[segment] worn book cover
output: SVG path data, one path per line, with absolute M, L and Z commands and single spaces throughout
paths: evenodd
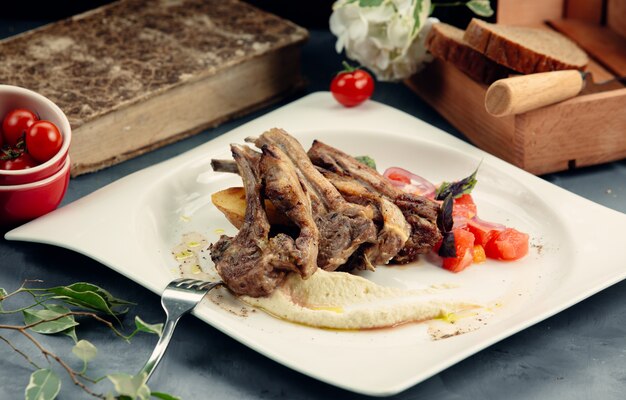
M 69 118 L 74 133 L 70 151 L 73 176 L 103 168 L 190 135 L 266 104 L 289 92 L 300 84 L 300 45 L 308 38 L 306 30 L 288 21 L 236 0 L 121 0 L 82 14 L 0 41 L 0 83 L 20 86 L 39 92 L 59 105 Z

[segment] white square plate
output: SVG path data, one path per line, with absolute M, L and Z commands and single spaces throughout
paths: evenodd
M 186 232 L 200 232 L 212 243 L 224 229 L 228 235 L 236 232 L 210 202 L 210 194 L 227 187 L 240 185 L 239 177 L 212 172 L 210 165 L 211 158 L 230 158 L 229 145 L 274 127 L 284 128 L 298 138 L 306 149 L 316 138 L 352 154 L 373 156 L 380 171 L 390 166 L 401 166 L 438 183 L 462 178 L 470 174 L 482 160 L 474 196 L 481 218 L 506 224 L 531 234 L 531 253 L 520 261 L 509 263 L 492 261 L 471 267 L 459 274 L 450 273 L 423 259 L 414 265 L 398 267 L 382 267 L 364 276 L 382 285 L 412 289 L 437 284 L 453 284 L 463 294 L 498 306 L 489 322 L 477 330 L 434 342 L 426 332 L 426 324 L 411 324 L 391 329 L 349 332 L 314 329 L 278 320 L 261 312 L 249 312 L 246 316 L 224 310 L 227 306 L 208 301 L 194 313 L 197 317 L 268 357 L 298 371 L 328 383 L 363 394 L 382 396 L 398 393 L 494 343 L 546 318 L 623 279 L 626 275 L 622 253 L 626 216 L 570 193 L 521 170 L 405 113 L 372 101 L 350 110 L 339 106 L 327 92 L 310 95 L 263 116 L 186 153 L 128 176 L 45 216 L 8 232 L 6 239 L 53 244 L 85 254 L 158 294 L 175 275 L 178 264 L 170 252 Z M 236 304 L 227 294 L 224 301 Z

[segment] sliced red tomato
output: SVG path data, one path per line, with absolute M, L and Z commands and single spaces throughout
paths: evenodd
M 453 208 L 453 216 L 463 216 L 469 219 L 473 218 L 477 213 L 477 207 L 473 200 L 472 196 L 469 194 L 464 194 L 459 197 L 454 199 Z
M 473 261 L 474 253 L 474 237 L 472 233 L 463 229 L 454 229 L 452 232 L 454 236 L 456 255 L 456 257 L 444 257 L 442 267 L 447 270 L 454 272 L 459 272 L 471 265 Z
M 502 231 L 507 228 L 504 225 L 491 223 L 491 222 L 484 221 L 477 218 L 473 218 L 467 222 L 467 229 L 474 234 L 475 238 L 475 243 L 484 246 L 494 237 L 498 235 Z
M 506 228 L 490 239 L 486 245 L 484 246 L 487 257 L 502 260 L 516 260 L 524 256 L 528 253 L 529 245 L 529 235 L 512 228 Z

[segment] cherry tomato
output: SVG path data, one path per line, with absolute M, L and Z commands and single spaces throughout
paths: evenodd
M 23 153 L 17 157 L 6 160 L 0 160 L 0 169 L 9 170 L 17 170 L 26 169 L 37 166 L 38 162 L 32 158 L 29 154 Z
M 61 148 L 63 139 L 59 129 L 51 121 L 42 120 L 34 123 L 28 130 L 26 134 L 26 147 L 29 153 L 33 158 L 41 163 L 45 162 L 52 158 Z
M 31 111 L 24 109 L 14 109 L 5 116 L 2 123 L 2 129 L 5 143 L 11 146 L 15 146 L 20 138 L 25 134 L 29 127 L 33 125 L 34 122 L 38 120 L 37 116 Z
M 330 89 L 333 96 L 339 103 L 347 107 L 352 107 L 360 104 L 370 98 L 374 89 L 374 81 L 371 75 L 364 70 L 352 67 L 344 62 L 346 69 L 337 74 L 331 82 Z

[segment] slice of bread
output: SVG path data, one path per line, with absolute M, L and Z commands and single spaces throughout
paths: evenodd
M 472 19 L 465 32 L 463 38 L 469 45 L 492 60 L 511 69 L 524 74 L 567 69 L 576 69 L 583 70 L 588 62 L 587 54 L 571 40 L 559 33 L 546 29 L 493 24 L 477 19 Z
M 507 77 L 515 72 L 491 60 L 468 45 L 463 39 L 464 31 L 453 26 L 443 23 L 436 23 L 432 27 L 426 40 L 426 46 L 432 55 L 443 60 L 451 63 L 470 77 L 476 81 L 489 84 L 499 79 Z

